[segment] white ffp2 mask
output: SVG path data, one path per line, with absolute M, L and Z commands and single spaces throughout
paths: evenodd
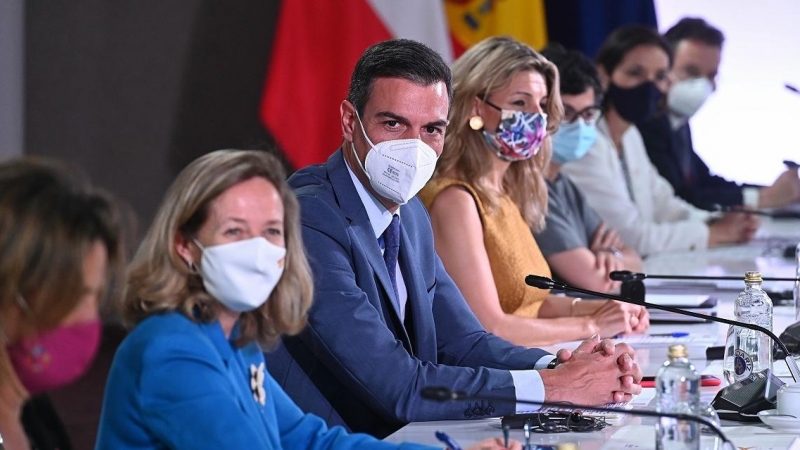
M 195 242 L 202 250 L 201 264 L 199 269 L 206 291 L 226 307 L 235 312 L 247 312 L 258 308 L 266 302 L 280 279 L 284 270 L 286 249 L 272 244 L 262 236 L 250 239 L 207 247 L 203 247 L 196 239 Z
M 421 190 L 433 175 L 438 157 L 435 151 L 420 139 L 404 139 L 384 141 L 374 145 L 367 135 L 357 111 L 356 116 L 366 140 L 371 147 L 362 166 L 353 144 L 352 148 L 356 158 L 374 190 L 381 196 L 399 205 L 405 204 Z
M 688 118 L 694 115 L 708 98 L 713 91 L 713 85 L 706 77 L 698 77 L 679 81 L 673 84 L 668 93 L 667 98 L 668 106 L 671 112 L 684 118 Z

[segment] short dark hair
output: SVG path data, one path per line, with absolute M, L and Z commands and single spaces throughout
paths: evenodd
M 681 40 L 693 40 L 701 42 L 710 46 L 721 48 L 724 42 L 724 34 L 718 29 L 711 25 L 702 18 L 691 18 L 687 17 L 682 19 L 668 30 L 664 35 L 667 41 L 675 48 Z
M 603 93 L 597 69 L 592 61 L 579 51 L 565 49 L 560 43 L 549 43 L 540 53 L 558 68 L 560 79 L 560 90 L 561 94 L 576 95 L 583 93 L 589 88 L 593 89 L 596 98 L 598 102 Z
M 374 81 L 378 78 L 403 78 L 421 86 L 428 86 L 441 81 L 445 83 L 450 101 L 453 97 L 452 77 L 450 69 L 438 53 L 422 43 L 407 39 L 391 39 L 371 46 L 362 54 L 357 63 L 352 74 L 347 98 L 355 107 L 359 114 L 363 114 L 363 110 L 371 94 Z
M 670 66 L 672 65 L 673 57 L 672 48 L 668 43 L 655 29 L 641 25 L 629 25 L 615 30 L 608 36 L 599 49 L 596 58 L 596 63 L 605 69 L 607 75 L 610 76 L 628 52 L 637 47 L 643 45 L 649 45 L 658 47 L 665 51 L 668 56 Z

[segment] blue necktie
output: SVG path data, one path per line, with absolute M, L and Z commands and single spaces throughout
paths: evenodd
M 397 301 L 399 302 L 399 296 L 397 282 L 397 276 L 396 272 L 399 253 L 400 241 L 400 221 L 398 215 L 393 215 L 392 221 L 388 227 L 384 232 L 382 236 L 385 248 L 383 256 Z

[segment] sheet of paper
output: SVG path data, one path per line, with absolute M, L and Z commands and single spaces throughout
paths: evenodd
M 641 408 L 648 409 L 649 404 L 655 396 L 655 389 L 643 389 L 641 394 L 638 395 L 629 402 L 610 403 L 605 405 L 605 407 L 610 408 L 629 410 L 635 408 Z M 616 425 L 624 416 L 624 414 L 618 414 L 588 409 L 589 410 L 582 410 L 582 414 L 593 416 L 602 416 L 609 424 Z M 559 408 L 548 408 L 540 410 L 542 412 L 559 411 Z
M 698 347 L 715 345 L 717 341 L 717 336 L 706 334 L 697 334 L 691 333 L 687 336 L 679 337 L 651 335 L 646 334 L 624 335 L 615 340 L 626 343 L 635 348 L 654 347 L 668 347 L 669 345 L 682 344 L 689 346 L 694 346 Z M 571 341 L 569 342 L 561 343 L 556 347 L 571 349 L 576 348 L 583 341 Z
M 627 335 L 620 338 L 620 341 L 625 342 L 634 347 L 650 347 L 654 346 L 661 347 L 666 347 L 670 345 L 681 344 L 689 345 L 693 346 L 714 345 L 718 339 L 716 335 L 690 333 L 688 336 L 676 337 L 668 336 L 646 335 Z
M 715 305 L 716 301 L 709 302 L 710 296 L 706 295 L 683 295 L 661 294 L 648 294 L 646 296 L 646 302 L 659 305 L 686 308 L 697 308 L 708 302 L 712 304 L 708 307 Z

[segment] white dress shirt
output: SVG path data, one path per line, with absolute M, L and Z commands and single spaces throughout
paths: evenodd
M 606 121 L 602 118 L 597 122 L 598 138 L 585 157 L 577 161 L 565 164 L 562 169 L 581 190 L 589 203 L 609 226 L 617 230 L 625 243 L 644 255 L 673 250 L 704 250 L 708 244 L 709 230 L 705 221 L 710 218 L 710 213 L 695 207 L 676 196 L 672 187 L 658 172 L 649 159 L 640 133 L 635 126 L 630 126 L 622 137 L 622 154 L 629 173 L 632 192 L 628 189 L 619 154 L 611 137 Z
M 378 199 L 368 192 L 347 163 L 348 171 L 359 196 L 364 206 L 375 234 L 376 240 L 380 238 L 391 223 L 394 214 L 400 215 L 400 207 L 395 214 L 390 212 Z M 401 322 L 405 320 L 405 315 L 408 293 L 400 267 L 398 258 L 396 265 L 396 277 L 400 317 Z M 385 250 L 381 249 L 382 255 Z

